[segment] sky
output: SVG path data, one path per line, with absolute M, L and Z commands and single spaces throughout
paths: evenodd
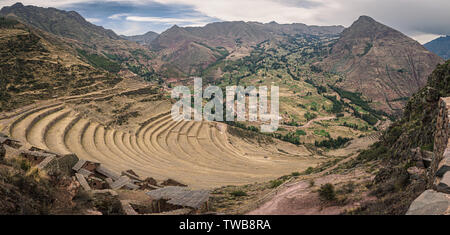
M 342 25 L 347 27 L 361 15 L 367 15 L 382 23 L 394 28 L 417 40 L 422 44 L 443 35 L 450 35 L 450 0 L 444 0 L 309 0 L 22 0 L 23 5 L 32 5 L 44 7 L 53 7 L 65 10 L 75 10 L 92 23 L 114 30 L 116 33 L 129 36 L 143 34 L 149 31 L 160 33 L 174 25 L 183 26 L 203 26 L 211 22 L 230 21 L 255 21 L 266 23 L 273 21 L 280 23 L 304 23 L 310 25 Z M 0 0 L 0 7 L 13 5 L 18 0 Z

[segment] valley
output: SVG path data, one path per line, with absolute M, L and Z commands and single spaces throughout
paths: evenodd
M 434 148 L 436 106 L 440 98 L 449 96 L 447 62 L 407 36 L 366 16 L 362 16 L 349 27 L 248 22 L 238 21 L 210 23 L 203 27 L 180 27 L 176 25 L 159 34 L 152 32 L 135 36 L 124 36 L 88 22 L 76 12 L 18 4 L 0 9 L 0 112 L 0 133 L 5 143 L 20 143 L 20 147 L 6 144 L 4 168 L 14 168 L 17 161 L 34 166 L 16 171 L 28 174 L 38 167 L 38 173 L 46 174 L 37 158 L 28 161 L 23 157 L 31 151 L 38 156 L 75 156 L 79 161 L 70 167 L 67 177 L 78 193 L 86 193 L 95 198 L 99 190 L 107 190 L 112 196 L 101 200 L 119 200 L 122 214 L 270 214 L 404 214 L 414 199 L 430 184 L 422 172 L 427 170 L 423 162 L 412 174 L 411 169 L 428 158 L 411 160 L 411 149 L 419 148 L 424 157 Z M 170 96 L 174 87 L 183 85 L 192 89 L 194 76 L 203 78 L 204 88 L 211 84 L 225 90 L 227 86 L 279 86 L 279 100 L 280 126 L 274 133 L 261 133 L 259 121 L 225 122 L 189 121 L 171 117 L 171 107 L 177 101 Z M 106 213 L 97 206 L 76 213 Z M 207 206 L 197 207 L 185 205 L 200 204 Z M 74 195 L 70 202 L 77 204 Z M 391 202 L 399 202 L 392 208 Z

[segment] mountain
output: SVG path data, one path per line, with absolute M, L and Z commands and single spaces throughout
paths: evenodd
M 236 59 L 250 54 L 255 45 L 264 41 L 273 39 L 286 37 L 288 35 L 306 34 L 319 36 L 324 35 L 337 35 L 345 28 L 341 26 L 309 26 L 302 24 L 278 24 L 273 22 L 266 24 L 251 22 L 236 21 L 234 22 L 221 22 L 211 23 L 203 27 L 178 27 L 176 25 L 162 33 L 152 41 L 150 48 L 159 52 L 160 57 L 164 64 L 161 70 L 171 71 L 170 75 L 177 76 L 182 76 L 195 75 L 206 68 L 210 65 L 229 56 L 234 55 Z
M 149 79 L 153 67 L 149 58 L 153 58 L 153 54 L 146 48 L 134 42 L 126 40 L 117 35 L 111 30 L 93 24 L 87 21 L 75 11 L 66 11 L 53 8 L 45 8 L 33 6 L 25 6 L 19 2 L 9 7 L 3 7 L 0 11 L 0 15 L 10 19 L 14 19 L 30 27 L 53 36 L 53 38 L 58 38 L 60 42 L 75 50 L 74 54 L 78 54 L 85 62 L 97 68 L 116 73 L 120 71 L 123 76 L 138 77 Z
M 20 106 L 32 103 L 37 100 L 49 99 L 60 96 L 69 95 L 78 95 L 110 87 L 122 80 L 118 76 L 107 72 L 102 69 L 97 69 L 81 60 L 77 55 L 76 51 L 59 38 L 37 29 L 29 27 L 15 20 L 0 17 L 0 76 L 2 80 L 0 87 L 0 111 L 10 110 Z
M 343 31 L 340 38 L 331 49 L 330 55 L 321 62 L 320 66 L 327 71 L 343 74 L 345 78 L 336 85 L 352 92 L 360 92 L 368 99 L 372 101 L 372 107 L 390 114 L 399 114 L 408 97 L 426 84 L 427 77 L 439 63 L 443 62 L 442 58 L 429 51 L 417 42 L 398 31 L 382 24 L 367 16 L 362 16 L 348 28 Z
M 147 32 L 147 33 L 142 35 L 128 36 L 121 35 L 122 38 L 127 40 L 136 42 L 140 44 L 141 45 L 150 45 L 151 42 L 159 36 L 159 34 L 151 31 Z
M 446 36 L 444 37 L 440 37 L 432 41 L 425 44 L 424 45 L 427 49 L 433 52 L 446 60 L 450 59 L 450 36 Z
M 111 30 L 104 29 L 103 27 L 92 24 L 87 21 L 75 11 L 65 11 L 53 8 L 44 8 L 33 6 L 25 6 L 21 3 L 17 3 L 9 7 L 5 7 L 0 10 L 0 15 L 8 17 L 15 17 L 24 23 L 59 36 L 73 39 L 84 42 L 97 38 L 119 39 L 121 38 Z

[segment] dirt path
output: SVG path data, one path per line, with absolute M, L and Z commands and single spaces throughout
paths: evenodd
M 334 185 L 345 184 L 350 181 L 358 183 L 371 178 L 366 172 L 360 171 L 356 171 L 343 175 L 328 175 L 317 178 L 314 178 L 314 185 L 311 185 L 310 180 L 304 180 L 294 183 L 290 183 L 286 185 L 286 188 L 276 194 L 272 199 L 256 209 L 248 213 L 250 215 L 324 215 L 339 214 L 343 213 L 346 209 L 355 208 L 363 201 L 371 200 L 371 198 L 367 197 L 367 193 L 363 193 L 359 194 L 360 198 L 357 200 L 353 200 L 349 196 L 349 202 L 344 205 L 340 205 L 335 203 L 323 202 L 318 196 L 317 190 L 322 184 L 331 183 Z
M 261 204 L 249 212 L 250 215 L 258 215 L 309 214 L 338 214 L 349 208 L 358 204 L 357 202 L 353 204 L 351 203 L 344 206 L 324 206 L 315 191 L 319 185 L 327 183 L 335 184 L 352 181 L 357 181 L 363 178 L 368 178 L 371 176 L 363 172 L 355 172 L 343 175 L 332 174 L 332 175 L 327 174 L 340 166 L 356 158 L 360 153 L 355 152 L 350 156 L 343 159 L 333 166 L 321 172 L 314 174 L 302 177 L 294 182 L 290 182 L 286 183 L 259 200 Z M 314 183 L 315 187 L 310 186 L 312 180 Z M 353 149 L 352 145 L 347 147 Z

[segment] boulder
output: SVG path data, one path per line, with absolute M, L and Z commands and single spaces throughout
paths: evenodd
M 436 186 L 437 190 L 438 191 L 444 193 L 450 194 L 450 172 L 446 172 L 443 177 L 440 181 L 438 185 Z
M 450 195 L 442 193 L 437 192 L 433 190 L 427 190 L 418 197 L 411 205 L 406 215 L 450 215 Z

